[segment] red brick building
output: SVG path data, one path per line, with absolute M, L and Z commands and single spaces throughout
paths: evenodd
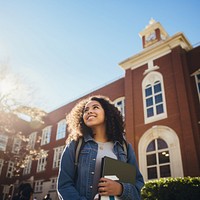
M 22 171 L 21 175 L 17 177 L 9 177 L 2 179 L 1 177 L 6 175 L 2 171 L 6 171 L 3 159 L 0 159 L 0 180 L 2 180 L 0 186 L 0 193 L 3 193 L 3 199 L 12 194 L 16 185 L 22 181 L 30 181 L 34 187 L 34 196 L 41 200 L 46 193 L 50 193 L 52 199 L 57 200 L 56 187 L 56 183 L 60 156 L 64 147 L 67 134 L 65 120 L 66 115 L 80 99 L 90 95 L 97 94 L 105 95 L 109 97 L 121 111 L 125 117 L 126 127 L 126 136 L 129 142 L 131 142 L 135 150 L 140 169 L 146 181 L 163 177 L 200 176 L 200 67 L 200 46 L 196 47 L 192 46 L 183 33 L 177 33 L 170 37 L 160 23 L 151 20 L 149 24 L 140 34 L 143 47 L 143 50 L 137 54 L 119 63 L 119 64 L 125 71 L 125 76 L 109 84 L 49 113 L 45 119 L 45 124 L 41 127 L 27 133 L 29 137 L 29 149 L 36 149 L 41 148 L 42 152 L 34 161 L 28 153 L 26 164 Z M 1 144 L 6 142 L 0 139 Z M 11 188 L 11 181 L 13 185 Z

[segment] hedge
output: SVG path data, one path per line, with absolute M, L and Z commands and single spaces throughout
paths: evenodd
M 183 178 L 162 178 L 158 180 L 155 180 L 146 182 L 141 192 L 142 200 L 200 200 L 200 177 L 185 177 Z

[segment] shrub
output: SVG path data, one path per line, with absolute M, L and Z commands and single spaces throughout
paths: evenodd
M 142 200 L 200 200 L 200 177 L 185 177 L 183 178 L 162 178 L 158 180 L 155 180 L 146 182 L 141 192 Z

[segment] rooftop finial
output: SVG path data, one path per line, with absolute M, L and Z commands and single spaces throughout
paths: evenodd
M 152 18 L 151 18 L 149 22 L 149 25 L 151 25 L 157 22 Z
M 147 28 L 149 27 L 153 24 L 157 22 L 152 18 L 151 18 L 148 25 L 144 28 Z

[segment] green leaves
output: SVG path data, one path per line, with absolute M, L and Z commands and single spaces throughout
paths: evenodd
M 200 198 L 200 177 L 186 177 L 182 178 L 178 177 L 179 178 L 162 178 L 158 180 L 149 181 L 145 183 L 145 185 L 142 189 L 141 193 L 142 197 L 143 200 L 199 200 Z

